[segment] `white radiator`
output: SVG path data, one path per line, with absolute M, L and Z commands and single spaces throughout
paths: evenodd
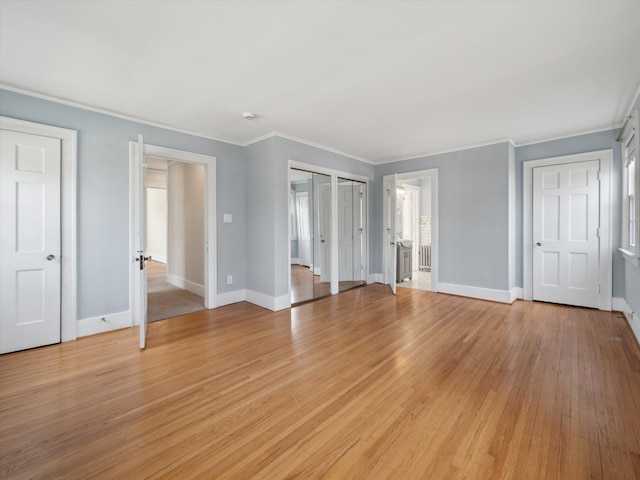
M 431 272 L 431 245 L 421 245 L 419 249 L 419 267 L 420 271 L 426 271 Z

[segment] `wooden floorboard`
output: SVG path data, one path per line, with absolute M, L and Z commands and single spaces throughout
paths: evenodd
M 148 478 L 283 479 L 287 478 L 404 479 L 640 479 L 640 349 L 622 315 L 586 309 L 519 301 L 511 306 L 403 288 L 393 297 L 383 285 L 372 285 L 275 313 L 245 302 L 149 324 L 148 349 L 139 351 L 136 327 L 0 357 L 0 478 Z

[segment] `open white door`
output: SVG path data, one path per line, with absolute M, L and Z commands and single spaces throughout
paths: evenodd
M 140 348 L 145 349 L 148 317 L 147 314 L 147 279 L 146 262 L 151 258 L 145 256 L 146 240 L 146 191 L 145 187 L 146 177 L 146 165 L 144 159 L 144 143 L 142 135 L 138 135 L 137 150 L 135 157 L 134 172 L 134 180 L 137 185 L 137 198 L 133 199 L 135 203 L 134 212 L 135 246 L 132 260 L 135 264 L 134 288 L 136 289 L 134 311 L 134 323 L 139 323 L 140 327 Z
M 383 213 L 384 232 L 383 235 L 386 270 L 385 274 L 385 278 L 393 293 L 396 294 L 396 260 L 397 256 L 396 249 L 396 230 L 395 226 L 396 220 L 396 197 L 397 175 L 395 174 L 383 177 L 383 183 L 385 207 Z

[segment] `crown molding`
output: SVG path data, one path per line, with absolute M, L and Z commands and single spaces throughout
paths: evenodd
M 42 94 L 19 88 L 0 83 L 0 89 L 57 103 L 117 118 L 163 129 L 206 139 L 239 146 L 244 146 L 243 142 L 233 140 L 219 137 L 215 137 L 154 122 L 143 119 L 122 114 L 116 112 L 62 99 L 48 95 Z
M 556 137 L 549 138 L 527 142 L 520 143 L 515 146 L 517 147 L 521 147 L 555 141 L 585 135 L 603 132 L 614 130 L 621 128 L 623 124 L 619 123 L 611 126 L 602 128 L 583 131 L 576 132 Z
M 513 140 L 507 137 L 485 142 L 481 142 L 464 146 L 441 150 L 437 150 L 421 154 L 402 157 L 386 160 L 377 163 L 375 164 L 380 165 L 421 158 L 462 151 L 488 146 L 505 143 L 508 143 L 515 147 L 518 147 Z
M 274 131 L 273 132 L 260 136 L 246 142 L 241 146 L 248 146 L 273 137 L 277 137 L 289 140 L 315 148 L 346 157 L 372 165 L 375 165 L 375 163 L 367 159 L 344 152 L 321 144 L 316 143 L 291 135 L 280 132 Z
M 635 93 L 630 104 L 626 115 L 627 117 L 631 115 L 633 106 L 637 100 L 640 95 L 640 83 L 639 83 Z

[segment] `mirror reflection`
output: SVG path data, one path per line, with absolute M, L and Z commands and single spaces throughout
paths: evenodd
M 290 237 L 291 241 L 291 300 L 292 304 L 298 303 L 331 294 L 331 181 L 330 176 L 296 169 L 291 169 L 290 179 L 291 225 Z
M 339 290 L 342 291 L 365 284 L 365 243 L 366 239 L 364 222 L 365 218 L 366 185 L 365 183 L 342 178 L 338 178 L 338 235 L 339 279 Z

